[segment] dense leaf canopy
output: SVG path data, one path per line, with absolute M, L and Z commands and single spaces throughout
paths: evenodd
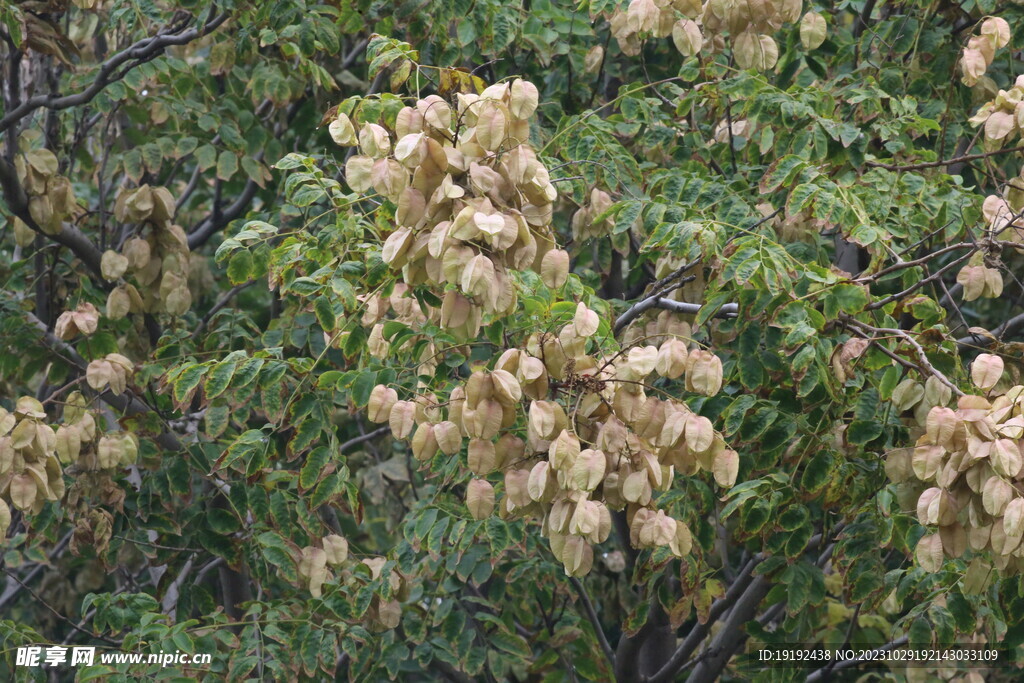
M 57 678 L 181 677 L 209 680 L 697 681 L 858 679 L 865 671 L 851 655 L 773 667 L 754 656 L 761 648 L 997 648 L 1001 661 L 876 664 L 892 680 L 1016 678 L 1015 650 L 1024 640 L 1024 162 L 1024 12 L 1017 3 L 598 0 L 343 2 L 125 2 L 117 0 L 18 0 L 0 3 L 0 367 L 0 677 L 46 680 L 49 669 L 17 666 L 16 649 L 33 644 L 93 645 L 102 651 L 210 653 L 211 662 L 162 666 L 102 663 L 58 670 Z

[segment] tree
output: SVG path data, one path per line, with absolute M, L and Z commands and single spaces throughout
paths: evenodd
M 95 645 L 102 651 L 210 653 L 210 661 L 150 665 L 149 674 L 217 679 L 710 681 L 715 679 L 818 680 L 864 673 L 858 650 L 969 648 L 982 662 L 925 662 L 926 676 L 998 675 L 989 656 L 1011 661 L 1024 633 L 1018 570 L 1024 549 L 1024 391 L 1021 380 L 1022 296 L 1021 65 L 1012 45 L 1022 18 L 1013 6 L 679 2 L 418 3 L 318 5 L 283 0 L 267 3 L 24 2 L 0 6 L 3 78 L 0 264 L 0 524 L 4 540 L 1 630 L 7 676 L 44 676 L 44 668 L 18 668 L 14 651 L 30 644 Z M 827 646 L 832 656 L 796 665 L 767 665 L 757 652 Z M 97 661 L 59 675 L 137 675 L 146 665 Z M 911 677 L 906 659 L 875 665 Z

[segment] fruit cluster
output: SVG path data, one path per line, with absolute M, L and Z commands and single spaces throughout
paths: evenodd
M 101 266 L 103 276 L 110 281 L 121 281 L 108 295 L 107 316 L 118 320 L 130 313 L 166 313 L 172 315 L 182 315 L 191 307 L 191 294 L 188 286 L 189 266 L 189 253 L 187 237 L 183 229 L 172 222 L 175 210 L 174 199 L 166 188 L 143 185 L 131 190 L 123 190 L 116 199 L 114 213 L 118 221 L 140 226 L 137 235 L 126 240 L 120 251 L 108 250 L 103 254 Z M 127 273 L 133 274 L 135 284 L 122 280 Z
M 802 15 L 802 0 L 779 0 L 775 2 L 746 3 L 729 0 L 712 0 L 703 3 L 698 0 L 632 0 L 625 9 L 616 9 L 610 16 L 611 31 L 623 53 L 629 56 L 639 56 L 643 40 L 648 37 L 659 38 L 671 36 L 678 51 L 686 57 L 696 56 L 706 45 L 718 53 L 728 45 L 738 66 L 745 69 L 767 70 L 773 68 L 778 60 L 779 48 L 771 34 L 777 31 L 786 23 L 794 24 L 799 21 L 801 41 L 806 50 L 815 49 L 823 43 L 827 34 L 826 19 L 814 11 Z
M 528 331 L 523 342 L 510 342 L 501 356 L 444 391 L 443 401 L 421 383 L 415 395 L 402 400 L 396 387 L 377 385 L 370 394 L 366 415 L 374 422 L 388 423 L 395 438 L 409 441 L 412 454 L 423 463 L 443 455 L 462 458 L 472 477 L 466 486 L 466 503 L 474 518 L 539 516 L 553 551 L 570 575 L 585 575 L 593 564 L 593 546 L 606 540 L 612 528 L 612 510 L 624 512 L 636 548 L 664 547 L 679 557 L 690 552 L 690 529 L 657 507 L 654 493 L 669 489 L 677 471 L 688 476 L 707 469 L 723 487 L 735 483 L 739 461 L 707 418 L 696 414 L 682 401 L 655 396 L 647 380 L 654 373 L 669 380 L 684 379 L 687 391 L 713 396 L 722 385 L 722 363 L 712 352 L 687 348 L 688 325 L 665 317 L 657 317 L 649 339 L 638 325 L 627 330 L 621 346 L 585 302 L 575 302 L 552 329 Z M 460 94 L 454 112 L 443 98 L 431 95 L 399 111 L 391 128 L 367 120 L 358 132 L 349 115 L 341 112 L 329 127 L 335 142 L 360 148 L 346 163 L 346 181 L 356 193 L 375 192 L 395 205 L 394 228 L 382 246 L 382 259 L 402 275 L 391 294 L 367 296 L 362 323 L 372 327 L 367 344 L 373 357 L 386 358 L 392 350 L 384 333 L 387 316 L 415 327 L 434 322 L 461 343 L 477 339 L 483 324 L 516 310 L 521 271 L 533 270 L 550 290 L 560 292 L 569 275 L 570 255 L 555 246 L 551 223 L 556 192 L 545 167 L 529 144 L 529 120 L 538 106 L 536 87 L 517 80 L 485 88 L 479 95 Z M 579 236 L 603 234 L 609 226 L 598 218 L 612 202 L 604 192 L 593 191 L 590 206 L 577 213 L 572 228 Z M 437 349 L 430 343 L 417 357 L 419 377 L 434 366 Z M 424 285 L 441 304 L 432 307 L 408 295 Z
M 932 407 L 927 414 L 924 433 L 913 448 L 894 450 L 887 455 L 886 469 L 893 481 L 927 486 L 917 499 L 917 515 L 921 524 L 938 526 L 938 531 L 922 537 L 915 554 L 920 564 L 930 571 L 939 571 L 945 557 L 961 557 L 968 547 L 976 551 L 990 551 L 998 568 L 1024 568 L 1024 497 L 1020 494 L 1024 483 L 1024 386 L 1015 386 L 1003 392 L 995 391 L 1002 380 L 1004 364 L 1000 357 L 981 353 L 972 365 L 972 382 L 985 395 L 961 395 L 956 410 L 940 404 Z
M 63 497 L 65 488 L 61 466 L 57 456 L 58 444 L 54 430 L 46 422 L 47 415 L 42 404 L 32 396 L 22 396 L 16 402 L 14 412 L 8 412 L 0 406 L 0 538 L 4 537 L 11 518 L 8 502 L 17 509 L 38 515 L 47 501 L 57 501 Z

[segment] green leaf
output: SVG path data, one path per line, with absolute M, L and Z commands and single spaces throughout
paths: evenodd
M 970 633 L 974 632 L 977 622 L 977 615 L 975 610 L 970 603 L 960 591 L 955 589 L 946 594 L 946 605 L 954 619 L 958 630 L 965 633 Z
M 217 162 L 217 153 L 216 149 L 213 145 L 207 144 L 200 147 L 196 150 L 195 156 L 198 167 L 201 171 L 205 171 L 213 167 Z
M 829 482 L 832 464 L 832 456 L 827 452 L 819 452 L 810 459 L 801 477 L 800 484 L 802 489 L 809 493 L 813 493 L 824 487 Z
M 329 475 L 322 480 L 316 488 L 310 502 L 310 507 L 314 510 L 329 501 L 341 491 L 343 482 L 342 477 L 337 471 Z
M 235 285 L 245 283 L 251 278 L 253 263 L 252 254 L 247 250 L 234 251 L 229 260 L 227 270 L 227 275 L 230 282 Z
M 794 155 L 786 155 L 774 161 L 765 172 L 759 184 L 759 189 L 762 194 L 767 194 L 791 182 L 798 172 L 806 166 L 806 161 Z
M 794 505 L 787 508 L 778 518 L 778 524 L 784 531 L 793 531 L 808 524 L 810 518 L 810 514 L 807 508 L 802 505 Z
M 351 398 L 357 407 L 367 406 L 372 390 L 377 383 L 377 372 L 373 371 L 364 371 L 358 375 L 352 384 L 350 392 Z
M 859 445 L 864 445 L 878 438 L 882 433 L 884 428 L 880 422 L 873 420 L 855 420 L 850 423 L 846 433 L 847 441 L 852 444 Z
M 850 284 L 838 284 L 833 287 L 832 294 L 836 299 L 841 310 L 846 313 L 852 315 L 856 314 L 862 311 L 869 301 L 869 298 L 865 289 L 861 286 Z
M 215 398 L 223 393 L 228 387 L 233 377 L 238 364 L 236 360 L 232 360 L 215 364 L 211 369 L 207 376 L 204 386 L 204 393 L 207 400 Z
M 220 508 L 211 507 L 206 514 L 206 522 L 210 529 L 219 534 L 225 535 L 230 534 L 236 531 L 241 527 L 238 519 L 231 511 Z
M 300 487 L 304 490 L 309 490 L 316 484 L 330 459 L 330 449 L 325 446 L 320 446 L 312 450 L 306 457 L 306 461 L 300 472 L 299 479 Z
M 926 618 L 919 616 L 912 623 L 908 632 L 909 638 L 909 644 L 914 647 L 923 647 L 932 645 L 932 627 Z
M 520 636 L 505 632 L 494 632 L 490 639 L 492 644 L 499 649 L 527 660 L 531 657 L 532 653 L 531 649 L 525 640 Z
M 175 401 L 182 404 L 198 386 L 207 369 L 204 365 L 192 364 L 184 369 L 178 376 L 174 383 L 174 388 L 173 392 Z
M 225 150 L 219 154 L 217 162 L 217 177 L 223 181 L 228 181 L 238 170 L 238 156 L 233 152 Z
M 329 332 L 333 331 L 336 326 L 336 320 L 332 303 L 325 295 L 320 295 L 314 302 L 314 310 L 318 321 L 324 331 Z
M 620 234 L 630 229 L 639 217 L 643 207 L 642 202 L 634 200 L 627 200 L 618 204 L 618 209 L 615 213 L 615 221 L 612 234 Z

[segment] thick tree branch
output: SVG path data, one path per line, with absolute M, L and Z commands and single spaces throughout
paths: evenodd
M 754 617 L 761 602 L 771 587 L 771 583 L 763 576 L 758 576 L 752 580 L 743 592 L 732 609 L 727 620 L 710 645 L 707 657 L 698 663 L 688 678 L 688 683 L 710 683 L 716 680 L 746 636 L 743 625 Z
M 4 159 L 0 157 L 0 188 L 11 212 L 38 233 L 68 248 L 98 277 L 100 282 L 103 282 L 100 265 L 102 256 L 101 252 L 91 240 L 76 227 L 68 223 L 63 224 L 61 232 L 54 235 L 44 233 L 29 213 L 28 200 L 16 176 L 14 167 Z
M 652 308 L 660 308 L 684 314 L 698 314 L 704 305 L 700 304 L 683 302 L 663 298 L 662 295 L 655 295 L 640 301 L 628 309 L 616 319 L 613 330 L 616 335 L 642 313 Z M 715 313 L 715 317 L 728 318 L 737 317 L 738 307 L 736 303 L 726 303 Z
M 233 287 L 220 298 L 203 317 L 197 325 L 192 335 L 193 340 L 198 339 L 204 329 L 214 315 L 222 309 L 238 294 L 242 291 L 256 284 L 256 280 L 250 280 Z
M 199 223 L 188 236 L 188 245 L 190 250 L 194 250 L 206 243 L 213 235 L 243 213 L 256 193 L 258 186 L 253 180 L 249 180 L 238 197 L 232 204 L 221 211 L 212 214 Z
M 1011 334 L 1024 327 L 1024 313 L 1023 313 L 1006 320 L 988 334 L 972 333 L 957 340 L 957 344 L 961 347 L 960 351 L 975 347 L 985 347 L 990 346 L 1000 340 L 1007 334 Z
M 343 452 L 348 449 L 355 446 L 382 436 L 391 432 L 391 428 L 385 425 L 372 431 L 344 442 L 339 448 L 339 452 Z
M 707 636 L 720 617 L 739 600 L 754 579 L 753 572 L 757 565 L 765 558 L 758 554 L 743 567 L 724 596 L 712 603 L 706 622 L 695 624 L 669 660 L 656 674 L 647 679 L 646 683 L 666 683 L 672 680 Z
M 0 119 L 0 132 L 4 131 L 35 110 L 44 107 L 51 110 L 61 110 L 88 103 L 110 84 L 121 78 L 134 67 L 155 57 L 169 46 L 182 45 L 210 33 L 226 21 L 229 15 L 225 13 L 213 18 L 201 27 L 198 26 L 185 30 L 187 24 L 170 27 L 153 36 L 139 41 L 128 48 L 112 56 L 100 66 L 96 78 L 89 87 L 78 93 L 62 96 L 51 94 L 40 95 L 27 99 Z

